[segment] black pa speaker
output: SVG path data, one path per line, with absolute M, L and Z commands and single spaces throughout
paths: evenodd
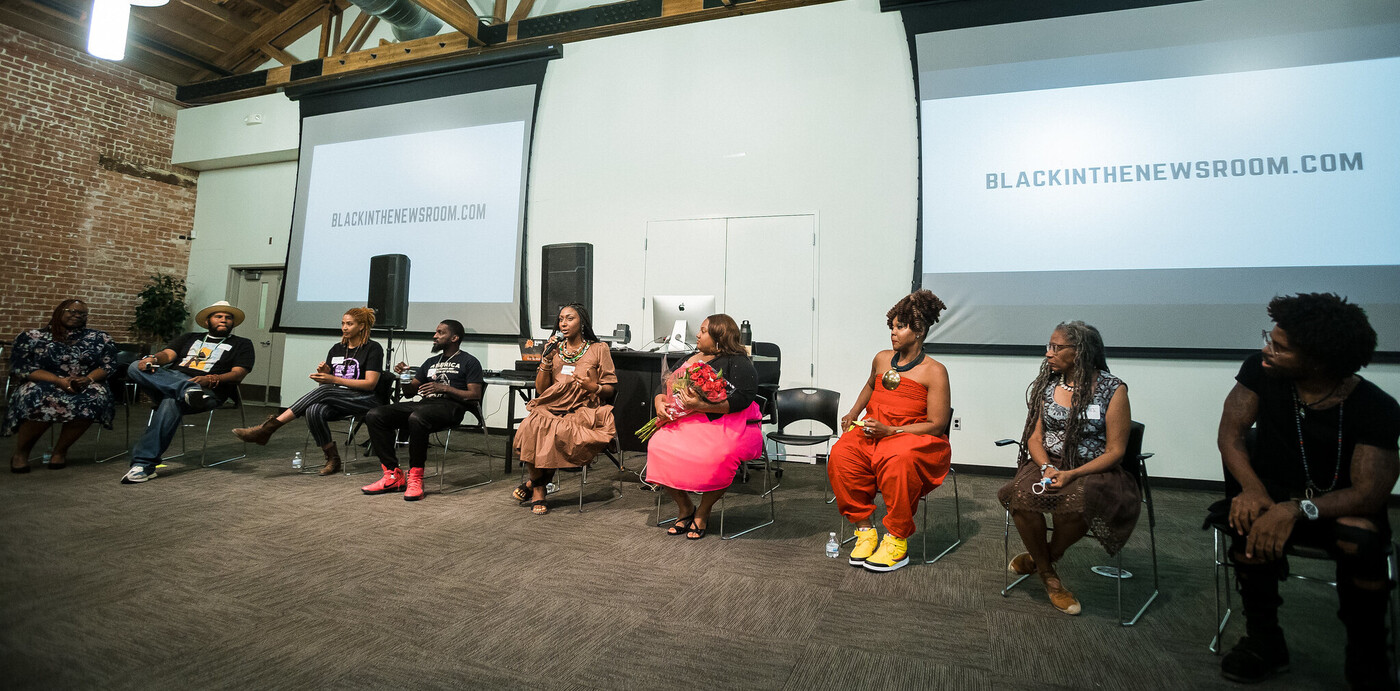
M 593 247 L 590 243 L 566 243 L 543 246 L 541 268 L 541 310 L 540 329 L 549 330 L 556 326 L 559 308 L 570 303 L 581 303 L 591 314 L 593 287 L 592 277 Z
M 376 312 L 376 327 L 403 330 L 408 326 L 408 304 L 410 265 L 410 257 L 400 254 L 371 256 L 367 305 Z

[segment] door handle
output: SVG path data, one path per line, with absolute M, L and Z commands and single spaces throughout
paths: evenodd
M 264 341 L 260 342 L 260 345 L 265 346 L 270 346 L 272 342 L 271 340 L 266 340 L 268 341 Z

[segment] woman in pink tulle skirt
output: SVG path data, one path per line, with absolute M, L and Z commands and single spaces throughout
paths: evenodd
M 667 377 L 663 390 L 655 399 L 655 408 L 662 425 L 648 441 L 646 477 L 648 481 L 665 487 L 676 504 L 679 518 L 667 531 L 669 535 L 683 535 L 693 540 L 705 537 L 711 509 L 731 484 L 741 462 L 760 456 L 763 442 L 760 426 L 761 414 L 756 402 L 757 378 L 753 365 L 739 339 L 739 328 L 729 315 L 717 314 L 709 317 L 702 323 L 697 339 L 698 352 Z M 725 399 L 715 403 L 708 402 L 696 391 L 689 389 L 672 396 L 672 381 L 695 362 L 708 362 L 729 384 L 731 389 Z M 697 508 L 688 492 L 699 492 L 703 495 Z M 669 415 L 677 402 L 685 410 L 673 418 Z

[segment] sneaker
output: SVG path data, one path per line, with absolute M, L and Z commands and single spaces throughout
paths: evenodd
M 1257 683 L 1289 669 L 1289 656 L 1286 645 L 1281 638 L 1273 642 L 1263 638 L 1246 636 L 1239 641 L 1221 660 L 1221 675 L 1228 680 L 1243 683 Z
M 384 494 L 397 491 L 403 491 L 406 487 L 406 480 L 402 470 L 396 467 L 392 468 L 382 465 L 384 473 L 381 479 L 369 485 L 362 487 L 362 493 L 370 495 Z
M 865 560 L 863 565 L 865 569 L 877 572 L 886 572 L 896 570 L 908 564 L 909 560 L 907 554 L 907 540 L 896 537 L 890 534 L 886 534 L 881 542 L 877 551 Z
M 422 499 L 424 495 L 423 484 L 424 468 L 411 468 L 408 472 L 405 491 L 403 497 L 405 501 L 416 501 Z
M 121 484 L 135 484 L 145 482 L 157 476 L 157 474 L 154 469 L 149 469 L 145 466 L 137 465 L 133 465 L 128 471 L 121 480 Z
M 204 412 L 219 407 L 218 399 L 208 390 L 197 386 L 186 388 L 181 396 L 186 406 L 194 412 Z
M 879 542 L 879 536 L 877 531 L 874 527 L 865 529 L 857 529 L 854 533 L 856 540 L 849 557 L 849 564 L 856 567 L 863 566 L 868 558 L 875 553 Z
M 1012 559 L 1009 563 L 1007 567 L 1008 572 L 1018 575 L 1028 575 L 1036 572 L 1037 568 L 1033 559 L 1028 552 L 1023 552 Z

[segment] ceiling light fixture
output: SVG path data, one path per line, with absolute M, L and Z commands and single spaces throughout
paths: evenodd
M 118 62 L 124 58 L 131 6 L 158 7 L 167 4 L 169 0 L 94 0 L 91 15 L 87 51 L 97 57 Z

